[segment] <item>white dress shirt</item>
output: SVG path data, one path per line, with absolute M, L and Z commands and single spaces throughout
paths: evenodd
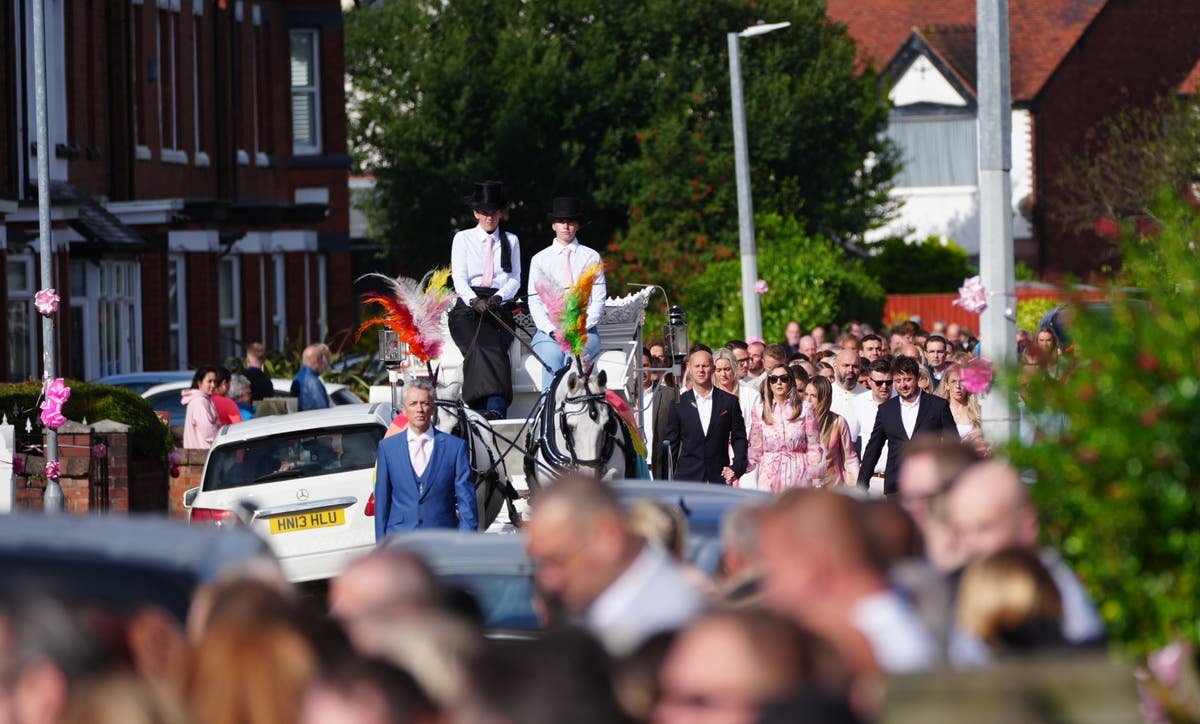
M 618 656 L 632 652 L 639 644 L 659 632 L 681 628 L 702 612 L 704 597 L 664 549 L 657 545 L 646 543 L 632 564 L 607 588 L 596 599 L 587 610 L 585 620 L 587 628 L 599 638 L 609 652 Z
M 863 433 L 870 434 L 869 430 L 864 430 L 865 426 L 857 417 L 853 403 L 855 399 L 864 395 L 869 397 L 870 393 L 860 385 L 848 391 L 835 381 L 832 385 L 831 403 L 830 410 L 844 418 L 847 424 L 851 439 L 856 441 Z
M 571 286 L 585 267 L 594 262 L 601 263 L 600 254 L 589 247 L 581 245 L 575 240 L 570 243 L 571 252 L 570 261 L 572 273 L 572 279 L 563 279 L 563 251 L 565 246 L 556 241 L 533 257 L 529 270 L 528 294 L 529 312 L 538 330 L 548 334 L 554 330 L 543 302 L 539 297 L 535 285 L 542 279 L 547 279 L 564 291 Z M 588 309 L 587 324 L 589 328 L 596 326 L 602 317 L 607 296 L 603 266 L 595 279 Z
M 855 415 L 860 426 L 861 440 L 860 448 L 864 450 L 874 428 L 878 410 L 878 405 L 871 394 L 854 397 L 853 406 Z M 885 439 L 878 462 L 872 472 L 879 473 L 885 472 L 888 452 L 888 445 Z
M 902 397 L 899 401 L 901 418 L 904 429 L 909 439 L 913 437 L 921 400 L 924 392 L 919 392 L 913 402 L 907 404 Z
M 480 226 L 456 232 L 452 242 L 451 263 L 454 290 L 463 301 L 468 304 L 477 296 L 471 286 L 482 286 L 486 253 L 485 239 L 490 236 Z M 514 299 L 520 290 L 521 278 L 521 259 L 518 237 L 499 228 L 491 236 L 493 243 L 493 276 L 491 285 L 506 302 Z M 502 267 L 502 249 L 496 241 L 500 234 L 504 235 L 511 251 L 512 272 L 505 272 Z
M 887 590 L 861 598 L 851 607 L 850 618 L 852 626 L 864 635 L 871 646 L 877 662 L 884 671 L 890 674 L 920 672 L 931 668 L 937 664 L 937 647 L 935 641 L 912 606 L 897 591 Z
M 707 396 L 703 396 L 698 388 L 693 388 L 697 410 L 704 435 L 707 436 L 709 426 L 711 418 L 714 392 L 714 388 L 710 388 Z

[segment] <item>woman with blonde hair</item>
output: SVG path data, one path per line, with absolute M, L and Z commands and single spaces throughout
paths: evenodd
M 958 363 L 949 365 L 943 375 L 942 383 L 936 394 L 948 401 L 961 441 L 972 443 L 982 443 L 981 416 L 981 407 L 977 396 L 967 391 L 962 383 L 963 369 Z
M 986 643 L 995 653 L 1029 652 L 1035 650 L 1066 646 L 1062 631 L 1063 606 L 1060 592 L 1052 576 L 1034 552 L 1012 547 L 968 564 L 959 583 L 957 613 L 959 628 Z
M 760 490 L 778 492 L 791 487 L 811 487 L 820 476 L 824 451 L 820 443 L 816 422 L 812 409 L 804 400 L 788 367 L 778 364 L 768 371 L 761 393 L 755 402 L 750 417 L 748 457 L 750 470 L 758 470 L 757 485 Z
M 858 454 L 851 441 L 848 424 L 844 418 L 831 411 L 832 395 L 832 386 L 828 379 L 815 375 L 806 386 L 806 397 L 815 417 L 820 441 L 824 454 L 815 483 L 817 487 L 828 486 L 856 486 L 860 465 Z

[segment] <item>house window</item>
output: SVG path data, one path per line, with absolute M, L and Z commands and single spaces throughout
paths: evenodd
M 89 262 L 82 259 L 71 259 L 70 264 L 70 299 L 69 322 L 71 365 L 66 369 L 72 376 L 88 379 L 94 377 L 95 370 L 89 363 L 89 350 L 92 343 L 88 321 L 88 286 Z M 60 374 L 65 370 L 60 366 Z
M 9 341 L 8 350 L 9 374 L 11 382 L 36 378 L 39 367 L 37 362 L 38 318 L 33 307 L 33 296 L 36 291 L 34 277 L 34 266 L 32 257 L 28 255 L 9 255 L 7 269 L 8 298 L 7 307 Z
M 321 132 L 320 115 L 319 61 L 318 44 L 319 36 L 317 30 L 291 30 L 290 37 L 293 151 L 295 155 L 317 154 L 321 152 L 320 136 Z
M 974 115 L 931 115 L 909 116 L 894 113 L 890 120 L 887 134 L 902 152 L 902 167 L 895 180 L 896 187 L 977 186 L 977 124 Z
M 237 257 L 230 256 L 220 259 L 218 273 L 220 342 L 220 354 L 222 359 L 238 358 L 238 346 L 241 338 L 240 329 L 240 306 L 239 261 Z
M 163 161 L 178 163 L 187 161 L 186 155 L 180 151 L 181 133 L 179 88 L 180 88 L 179 18 L 180 0 L 158 0 L 158 10 L 156 21 L 157 52 L 156 61 L 158 72 L 158 99 L 160 111 L 159 126 Z
M 194 153 L 194 161 L 197 166 L 208 166 L 210 161 L 207 153 L 202 150 L 203 146 L 201 128 L 201 98 L 200 65 L 199 60 L 201 56 L 200 39 L 203 25 L 202 20 L 204 4 L 203 0 L 193 0 L 193 12 L 194 16 L 192 38 L 193 94 Z M 186 354 L 181 358 L 186 360 Z
M 286 292 L 286 279 L 285 256 L 281 253 L 277 253 L 272 256 L 272 261 L 274 281 L 274 314 L 272 320 L 276 349 L 281 350 L 285 349 L 287 339 Z
M 168 314 L 170 345 L 170 360 L 172 369 L 185 369 L 188 365 L 186 323 L 187 316 L 186 293 L 186 257 L 181 254 L 173 254 L 168 259 Z
M 99 347 L 99 372 L 101 376 L 141 370 L 140 268 L 138 261 L 106 260 L 99 261 L 97 308 Z

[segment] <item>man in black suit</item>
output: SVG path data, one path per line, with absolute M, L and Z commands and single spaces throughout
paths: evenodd
M 714 365 L 711 349 L 698 344 L 689 352 L 688 365 L 692 388 L 680 396 L 680 400 L 670 407 L 666 436 L 678 459 L 673 478 L 679 480 L 729 484 L 745 473 L 747 466 L 747 438 L 745 424 L 737 397 L 714 387 L 712 377 Z M 729 449 L 732 445 L 733 461 L 729 460 Z
M 957 435 L 957 429 L 947 401 L 934 395 L 923 393 L 918 386 L 919 362 L 911 357 L 897 356 L 892 368 L 893 382 L 897 395 L 879 405 L 873 429 L 862 456 L 858 485 L 866 490 L 885 441 L 889 451 L 884 474 L 884 492 L 889 495 L 897 492 L 898 473 L 904 454 L 904 445 L 917 434 L 928 433 L 940 436 Z

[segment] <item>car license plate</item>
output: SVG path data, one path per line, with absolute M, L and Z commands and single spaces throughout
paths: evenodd
M 344 509 L 333 509 L 299 514 L 274 517 L 269 520 L 271 534 L 277 534 L 343 525 L 346 521 Z

